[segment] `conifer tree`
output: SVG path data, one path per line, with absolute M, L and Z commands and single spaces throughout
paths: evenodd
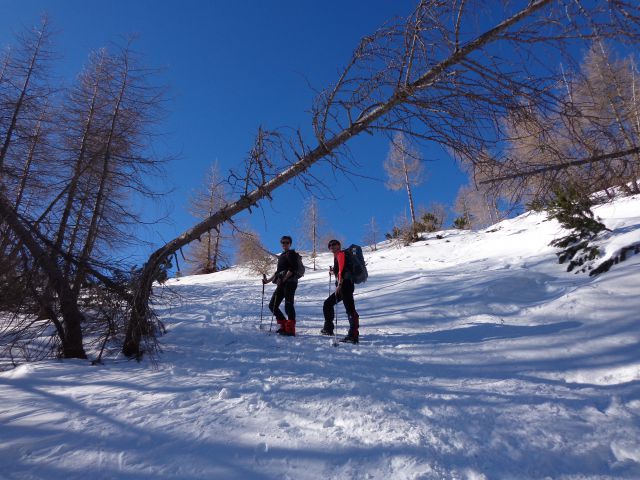
M 473 189 L 468 186 L 464 186 L 459 189 L 454 205 L 454 211 L 460 215 L 454 220 L 454 227 L 458 229 L 471 229 L 473 224 L 473 220 L 471 208 Z
M 592 210 L 593 202 L 589 197 L 582 194 L 578 188 L 556 188 L 554 200 L 548 204 L 548 216 L 557 220 L 569 233 L 563 237 L 553 240 L 550 245 L 563 249 L 557 254 L 560 264 L 568 262 L 567 271 L 571 271 L 578 267 L 582 267 L 580 271 L 593 269 L 589 263 L 600 255 L 599 248 L 592 243 L 601 231 L 607 230 L 606 226 L 595 216 Z

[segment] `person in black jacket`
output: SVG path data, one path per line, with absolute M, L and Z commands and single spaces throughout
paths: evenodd
M 320 333 L 324 335 L 334 335 L 334 306 L 342 300 L 349 320 L 349 330 L 347 336 L 342 339 L 341 342 L 359 344 L 359 316 L 355 308 L 354 295 L 355 286 L 351 274 L 351 265 L 348 264 L 349 261 L 338 240 L 331 240 L 328 244 L 328 248 L 334 255 L 334 265 L 329 274 L 334 274 L 336 279 L 336 290 L 325 301 L 323 305 L 324 322 L 324 326 Z
M 268 280 L 265 275 L 262 280 L 264 284 L 272 282 L 276 284 L 276 289 L 272 296 L 269 305 L 270 311 L 275 315 L 277 322 L 280 326 L 276 333 L 287 336 L 295 336 L 296 313 L 294 306 L 294 298 L 298 283 L 297 270 L 297 253 L 291 247 L 293 239 L 289 236 L 285 235 L 280 240 L 283 251 L 279 256 L 276 271 Z M 288 320 L 279 308 L 283 298 L 285 303 L 284 307 Z

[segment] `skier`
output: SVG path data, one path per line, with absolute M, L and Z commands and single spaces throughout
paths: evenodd
M 276 289 L 272 296 L 269 305 L 269 309 L 275 316 L 280 328 L 275 332 L 281 335 L 290 336 L 295 336 L 296 313 L 294 306 L 294 298 L 298 283 L 297 269 L 298 270 L 297 254 L 294 249 L 291 249 L 292 239 L 290 236 L 286 235 L 281 238 L 280 242 L 282 246 L 283 252 L 279 255 L 276 272 L 268 279 L 264 276 L 262 282 L 265 284 L 270 282 L 276 284 Z M 285 309 L 288 319 L 284 315 L 279 307 L 284 298 L 285 304 Z
M 330 270 L 330 274 L 335 274 L 336 280 L 336 290 L 325 301 L 323 306 L 324 324 L 321 334 L 330 336 L 334 334 L 334 306 L 342 300 L 349 320 L 349 330 L 347 336 L 340 341 L 343 343 L 352 343 L 357 344 L 359 341 L 359 316 L 355 308 L 355 304 L 353 296 L 354 292 L 354 283 L 351 277 L 351 265 L 349 265 L 349 258 L 341 248 L 341 243 L 336 239 L 329 241 L 328 246 L 329 250 L 334 254 L 334 265 Z

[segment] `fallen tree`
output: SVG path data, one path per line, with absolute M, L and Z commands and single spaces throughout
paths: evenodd
M 243 186 L 236 200 L 228 203 L 212 215 L 153 252 L 137 276 L 133 288 L 133 303 L 122 350 L 125 355 L 138 357 L 144 352 L 141 343 L 145 335 L 153 331 L 153 312 L 149 305 L 154 281 L 170 256 L 205 233 L 252 207 L 294 178 L 309 174 L 309 168 L 323 159 L 339 170 L 345 168 L 340 160 L 350 140 L 364 132 L 390 134 L 403 132 L 417 139 L 438 143 L 459 159 L 470 161 L 501 142 L 501 119 L 524 103 L 543 109 L 554 103 L 556 76 L 532 71 L 548 63 L 549 50 L 559 57 L 569 50 L 562 47 L 595 37 L 624 39 L 637 43 L 640 14 L 639 6 L 618 0 L 586 5 L 579 1 L 540 0 L 525 2 L 498 2 L 422 0 L 407 20 L 384 28 L 363 39 L 336 84 L 319 95 L 313 109 L 313 124 L 317 145 L 309 148 L 299 131 L 286 140 L 280 133 L 261 130 L 249 155 L 244 173 L 233 178 Z M 504 6 L 503 19 L 476 35 L 470 33 L 479 24 L 486 25 L 486 20 L 474 22 L 485 13 L 487 19 L 496 15 L 494 3 Z M 529 58 L 529 62 L 508 62 L 492 47 L 496 45 L 515 59 Z M 512 3 L 521 3 L 526 6 L 510 12 Z

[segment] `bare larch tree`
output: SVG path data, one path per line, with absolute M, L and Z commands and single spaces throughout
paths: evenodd
M 424 167 L 423 166 L 422 159 L 419 155 L 417 149 L 412 146 L 407 139 L 404 133 L 398 132 L 394 135 L 389 152 L 384 162 L 384 167 L 388 178 L 385 184 L 389 189 L 394 190 L 406 189 L 410 213 L 411 227 L 415 229 L 416 221 L 416 216 L 412 191 L 412 186 L 419 185 L 422 181 Z
M 204 233 L 198 242 L 193 243 L 188 256 L 188 260 L 193 266 L 194 274 L 205 274 L 219 271 L 224 260 L 223 245 L 224 225 L 219 225 Z M 196 192 L 190 200 L 190 212 L 194 217 L 202 219 L 208 218 L 226 203 L 225 197 L 224 186 L 217 161 L 210 166 L 201 189 Z
M 377 251 L 377 244 L 380 239 L 380 233 L 378 225 L 376 221 L 375 217 L 371 217 L 370 221 L 365 225 L 365 234 L 363 239 L 364 243 L 369 245 L 372 251 Z
M 544 203 L 550 199 L 557 188 L 570 188 L 580 190 L 585 196 L 601 189 L 612 197 L 616 187 L 630 194 L 640 192 L 638 181 L 640 174 L 640 99 L 637 94 L 640 84 L 635 63 L 632 58 L 617 60 L 602 38 L 596 37 L 580 64 L 563 68 L 559 94 L 554 107 L 545 111 L 536 105 L 525 105 L 509 113 L 505 119 L 505 129 L 508 138 L 503 156 L 484 155 L 476 164 L 475 179 L 481 185 L 493 187 L 494 193 L 512 203 Z
M 311 253 L 311 257 L 313 261 L 313 270 L 316 271 L 316 259 L 318 255 L 320 240 L 322 236 L 322 231 L 324 223 L 320 215 L 317 199 L 313 196 L 303 204 L 300 226 L 301 224 L 301 239 L 304 245 L 309 247 Z
M 236 253 L 236 262 L 245 266 L 255 273 L 262 275 L 270 276 L 271 272 L 276 261 L 276 256 L 268 251 L 263 245 L 257 233 L 250 231 L 244 231 L 235 233 L 238 240 L 238 245 Z
M 158 162 L 148 154 L 149 127 L 155 123 L 161 99 L 158 90 L 147 85 L 149 71 L 139 67 L 137 56 L 126 46 L 111 54 L 105 51 L 96 52 L 68 95 L 48 96 L 42 66 L 47 57 L 46 21 L 20 44 L 28 54 L 11 58 L 13 79 L 1 85 L 2 111 L 12 114 L 0 116 L 2 139 L 2 167 L 0 171 L 0 222 L 2 226 L 2 256 L 17 258 L 8 278 L 20 286 L 19 299 L 10 306 L 12 316 L 1 342 L 3 348 L 12 349 L 24 339 L 35 339 L 47 330 L 57 332 L 41 355 L 53 353 L 66 358 L 86 357 L 83 330 L 100 329 L 104 339 L 110 337 L 128 309 L 132 299 L 116 262 L 106 255 L 132 239 L 127 229 L 140 221 L 130 204 L 132 196 L 152 192 L 145 184 L 158 170 Z M 108 309 L 106 299 L 96 300 L 95 292 L 114 292 L 114 302 Z

